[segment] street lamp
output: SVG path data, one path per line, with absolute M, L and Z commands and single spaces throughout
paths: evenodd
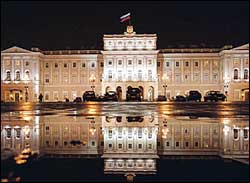
M 95 87 L 94 84 L 94 83 L 96 79 L 94 75 L 92 74 L 90 78 L 89 77 L 89 81 L 92 83 L 91 87 L 94 92 Z
M 163 82 L 164 94 L 164 95 L 167 99 L 166 93 L 167 87 L 167 81 L 169 78 L 165 73 L 162 78 Z
M 229 86 L 230 78 L 229 76 L 226 76 L 223 78 L 224 82 L 224 92 L 227 98 L 228 94 L 228 90 Z

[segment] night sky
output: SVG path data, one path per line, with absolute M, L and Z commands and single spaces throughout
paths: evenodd
M 1 50 L 14 46 L 18 46 L 27 49 L 34 47 L 38 47 L 42 50 L 73 49 L 103 49 L 103 34 L 120 34 L 125 31 L 126 23 L 120 23 L 119 17 L 131 11 L 131 22 L 134 28 L 137 33 L 156 33 L 158 37 L 158 49 L 174 47 L 191 47 L 194 45 L 199 45 L 199 47 L 220 47 L 229 44 L 236 46 L 249 43 L 249 1 L 209 2 L 182 2 L 146 1 L 130 2 L 126 1 L 122 2 L 65 2 L 53 2 L 49 1 L 41 2 L 32 2 L 16 1 L 1 2 Z

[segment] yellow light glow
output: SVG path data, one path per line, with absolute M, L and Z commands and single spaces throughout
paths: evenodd
M 27 160 L 20 159 L 16 161 L 16 164 L 23 164 L 27 162 Z

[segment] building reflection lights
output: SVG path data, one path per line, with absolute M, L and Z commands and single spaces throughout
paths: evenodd
M 243 119 L 233 119 L 229 118 L 219 119 L 208 119 L 168 118 L 165 116 L 128 116 L 124 115 L 120 116 L 97 116 L 89 118 L 85 116 L 77 116 L 75 120 L 70 116 L 59 117 L 54 115 L 48 116 L 39 116 L 31 117 L 30 121 L 25 121 L 21 116 L 24 114 L 13 112 L 6 115 L 1 115 L 1 149 L 8 148 L 20 153 L 28 147 L 33 151 L 44 155 L 63 156 L 71 155 L 84 156 L 89 155 L 101 156 L 104 161 L 104 173 L 110 173 L 123 174 L 128 172 L 138 174 L 143 173 L 147 173 L 151 174 L 156 173 L 156 161 L 159 156 L 178 155 L 216 155 L 225 158 L 249 158 L 249 122 Z

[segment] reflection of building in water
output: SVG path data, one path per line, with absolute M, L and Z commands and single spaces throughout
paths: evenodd
M 39 121 L 39 117 L 36 117 L 32 118 L 26 115 L 27 114 L 22 114 L 18 117 L 15 113 L 12 113 L 8 116 L 3 115 L 5 114 L 1 114 L 1 149 L 8 148 L 6 149 L 11 149 L 18 153 L 22 153 L 20 152 L 25 148 L 29 147 L 31 148 L 33 152 L 39 152 L 39 127 L 38 125 Z
M 104 142 L 104 147 L 103 154 L 102 158 L 104 158 L 104 169 L 105 173 L 123 173 L 127 172 L 146 173 L 152 173 L 156 172 L 156 158 L 158 158 L 157 151 L 157 143 L 158 122 L 151 117 L 124 117 L 126 116 L 118 117 L 110 117 L 102 117 L 102 122 Z
M 41 117 L 42 120 L 40 124 L 41 130 L 40 146 L 41 150 L 44 154 L 48 154 L 52 155 L 55 154 L 59 154 L 90 155 L 96 155 L 100 154 L 102 149 L 101 147 L 103 143 L 102 140 L 102 135 L 100 127 L 100 118 L 96 117 L 79 117 L 65 116 L 58 121 L 58 116 L 51 116 L 49 117 Z
M 82 116 L 74 117 L 70 116 L 58 117 L 57 115 L 45 116 L 29 116 L 30 114 L 23 112 L 17 114 L 12 112 L 8 116 L 1 114 L 1 149 L 8 148 L 21 152 L 25 147 L 29 146 L 32 150 L 43 154 L 64 155 L 70 154 L 81 155 L 103 155 L 105 163 L 105 171 L 108 172 L 114 171 L 118 172 L 131 170 L 140 171 L 140 170 L 154 172 L 157 155 L 218 155 L 224 157 L 233 157 L 249 158 L 249 122 L 243 119 L 180 119 L 168 119 L 154 118 L 150 116 L 142 117 L 141 116 L 133 117 L 122 116 L 118 117 L 90 117 Z
M 249 125 L 247 121 L 239 120 L 241 121 L 235 120 L 223 119 L 221 122 L 209 120 L 199 120 L 195 121 L 194 119 L 184 119 L 176 121 L 176 119 L 169 119 L 164 121 L 159 126 L 160 130 L 158 134 L 158 154 L 161 155 L 219 155 L 223 157 L 242 157 L 248 158 L 249 154 Z

